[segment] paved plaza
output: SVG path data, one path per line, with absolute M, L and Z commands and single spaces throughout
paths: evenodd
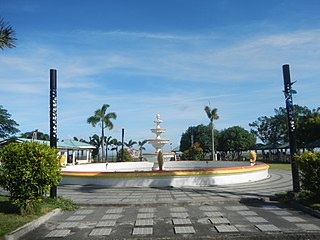
M 291 190 L 291 173 L 287 171 L 270 171 L 272 177 L 262 181 L 244 184 L 224 186 L 185 188 L 105 188 L 94 186 L 59 186 L 58 194 L 72 200 L 81 205 L 77 211 L 63 212 L 53 217 L 33 231 L 22 238 L 28 240 L 47 239 L 131 239 L 180 239 L 184 238 L 197 239 L 320 239 L 320 219 L 314 217 L 294 208 L 276 201 L 268 201 L 277 192 Z

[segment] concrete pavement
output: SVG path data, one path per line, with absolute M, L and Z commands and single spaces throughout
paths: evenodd
M 195 239 L 320 239 L 320 220 L 305 213 L 278 202 L 268 200 L 278 192 L 291 190 L 291 173 L 287 171 L 270 171 L 271 177 L 265 180 L 251 183 L 223 186 L 187 188 L 105 188 L 94 186 L 59 186 L 58 194 L 83 206 L 76 211 L 64 212 L 51 218 L 35 230 L 22 237 L 27 240 L 50 239 L 176 239 L 186 238 Z

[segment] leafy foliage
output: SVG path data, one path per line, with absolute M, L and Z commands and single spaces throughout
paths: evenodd
M 201 124 L 201 125 L 189 127 L 186 131 L 186 132 L 182 134 L 180 141 L 180 151 L 184 152 L 185 151 L 189 149 L 192 145 L 192 141 L 193 139 L 193 143 L 198 143 L 203 150 L 204 154 L 210 153 L 212 149 L 211 138 L 211 130 L 210 126 L 208 126 Z M 219 136 L 219 132 L 215 129 L 214 135 L 216 136 L 215 141 L 215 146 L 219 146 L 218 140 Z
M 44 194 L 48 192 L 51 186 L 57 186 L 61 178 L 60 175 L 60 169 L 58 164 L 59 158 L 58 160 L 57 150 L 45 145 L 34 142 L 27 142 L 23 143 L 12 143 L 5 146 L 0 152 L 0 156 L 2 163 L 0 173 L 0 185 L 5 189 L 9 191 L 11 195 L 11 201 L 23 210 L 28 210 L 28 207 L 32 207 L 34 203 L 42 200 Z
M 91 124 L 94 128 L 98 123 L 100 125 L 101 129 L 101 141 L 102 155 L 102 159 L 105 160 L 105 135 L 104 129 L 107 128 L 110 130 L 113 129 L 113 124 L 111 120 L 112 119 L 116 119 L 117 117 L 116 113 L 112 112 L 108 113 L 105 111 L 111 106 L 107 104 L 103 104 L 101 108 L 102 109 L 98 109 L 93 113 L 95 114 L 87 119 L 87 123 Z
M 226 154 L 227 152 L 231 153 L 233 159 L 237 156 L 238 160 L 239 158 L 240 160 L 241 152 L 244 151 L 248 150 L 253 147 L 256 142 L 256 139 L 254 135 L 243 128 L 238 126 L 234 126 L 224 130 L 220 133 L 220 150 L 225 152 Z
M 257 136 L 262 142 L 266 144 L 270 144 L 274 145 L 281 144 L 288 142 L 288 130 L 287 115 L 286 108 L 281 107 L 277 109 L 274 109 L 275 115 L 270 117 L 264 116 L 260 117 L 255 121 L 249 124 L 251 128 L 251 132 Z M 298 145 L 303 145 L 309 143 L 318 139 L 320 135 L 320 108 L 311 110 L 304 106 L 294 105 L 294 115 L 296 130 L 296 136 Z
M 196 143 L 188 149 L 183 152 L 182 159 L 187 160 L 200 160 L 204 159 L 203 149 L 201 148 L 199 143 Z
M 4 22 L 4 21 L 1 17 L 0 19 L 0 49 L 9 48 L 13 48 L 15 47 L 14 42 L 16 40 L 15 36 L 15 32 L 13 28 L 11 26 Z
M 19 132 L 19 130 L 15 127 L 20 126 L 12 119 L 11 118 L 11 113 L 10 115 L 6 109 L 4 109 L 0 104 L 0 138 L 4 138 Z
M 301 179 L 302 187 L 304 190 L 309 191 L 314 194 L 315 198 L 320 199 L 320 152 L 315 153 L 307 151 L 303 153 L 299 156 L 295 156 L 296 161 L 297 161 Z
M 131 161 L 133 160 L 131 155 L 130 154 L 127 149 L 123 149 L 122 151 L 122 149 L 118 152 L 117 157 L 117 161 L 120 162 L 124 161 L 125 162 Z M 122 156 L 123 154 L 123 158 L 122 160 Z
M 47 134 L 41 132 L 37 132 L 37 138 L 38 140 L 42 140 L 49 141 L 50 140 L 50 136 Z M 33 135 L 34 132 L 24 132 L 26 133 L 22 133 L 20 136 L 20 137 L 30 139 L 32 139 Z

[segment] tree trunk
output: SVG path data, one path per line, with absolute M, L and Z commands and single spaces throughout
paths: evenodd
M 216 160 L 215 156 L 214 143 L 214 130 L 213 123 L 211 123 L 212 133 L 212 160 L 215 161 Z
M 104 146 L 105 148 L 104 143 L 104 125 L 102 120 L 101 124 L 102 128 L 101 139 L 102 155 L 102 161 L 103 163 L 105 159 L 105 155 Z

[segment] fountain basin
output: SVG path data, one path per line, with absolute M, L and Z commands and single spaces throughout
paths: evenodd
M 86 164 L 82 165 L 68 166 L 61 171 L 62 179 L 61 184 L 92 185 L 102 185 L 108 187 L 181 187 L 204 186 L 221 185 L 241 183 L 257 181 L 268 178 L 268 165 L 263 163 L 258 163 L 254 166 L 249 166 L 249 162 L 233 162 L 221 161 L 217 162 L 193 161 L 176 161 L 172 162 L 164 162 L 164 171 L 152 170 L 153 164 L 146 165 L 142 170 L 140 164 L 149 162 L 129 162 L 133 165 L 130 172 L 124 166 L 128 163 L 118 163 L 117 170 L 113 169 L 105 164 Z M 151 169 L 147 168 L 152 165 Z

